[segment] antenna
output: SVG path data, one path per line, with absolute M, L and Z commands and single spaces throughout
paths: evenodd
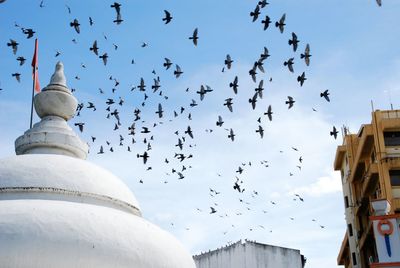
M 374 109 L 373 100 L 371 100 L 371 107 L 373 113 L 374 111 Z

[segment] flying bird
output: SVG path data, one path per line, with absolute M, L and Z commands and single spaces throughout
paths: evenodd
M 258 65 L 254 64 L 252 69 L 250 71 L 249 69 L 249 74 L 251 77 L 254 83 L 256 83 L 256 77 L 257 71 L 256 73 L 257 66 Z
M 159 118 L 162 118 L 163 116 L 163 112 L 161 103 L 158 104 L 158 110 L 154 113 L 158 114 Z
M 7 46 L 12 47 L 13 53 L 15 55 L 18 49 L 18 47 L 19 43 L 16 41 L 12 39 L 9 40 L 11 41 L 7 43 Z
M 29 28 L 30 29 L 26 29 L 22 28 L 23 33 L 27 35 L 27 39 L 28 39 L 32 38 L 35 32 L 34 30 L 33 32 L 33 30 Z
M 197 46 L 197 40 L 199 39 L 198 34 L 198 28 L 195 28 L 195 29 L 191 37 L 188 38 L 191 40 L 192 40 L 194 45 Z
M 280 32 L 283 33 L 284 29 L 285 24 L 286 26 L 285 21 L 286 16 L 287 15 L 283 14 L 279 21 L 278 20 L 275 24 L 275 26 L 279 28 Z
M 112 8 L 114 8 L 117 14 L 120 14 L 120 10 L 121 4 L 117 2 L 115 2 L 111 5 L 109 6 Z
M 289 105 L 288 108 L 288 109 L 292 108 L 294 103 L 295 103 L 294 99 L 290 96 L 288 96 L 288 101 L 284 102 Z
M 78 126 L 80 132 L 83 132 L 83 128 L 85 124 L 86 123 L 76 123 L 73 125 Z
M 107 53 L 105 53 L 102 55 L 98 57 L 101 58 L 103 60 L 103 64 L 106 65 L 107 64 L 107 60 L 108 56 Z
M 270 55 L 269 56 L 269 52 L 267 48 L 268 47 L 264 47 L 264 51 L 263 52 L 260 56 L 260 59 L 263 60 L 267 59 Z
M 305 76 L 305 72 L 303 72 L 299 77 L 298 75 L 297 80 L 300 84 L 301 87 L 303 85 L 305 80 L 307 80 L 307 78 Z
M 302 59 L 304 58 L 306 65 L 309 66 L 310 62 L 310 58 L 312 55 L 310 53 L 310 48 L 309 44 L 307 44 L 303 55 L 303 53 L 301 53 L 300 58 Z
M 269 105 L 267 110 L 268 111 L 263 114 L 266 115 L 267 115 L 270 122 L 271 120 L 272 122 L 272 114 L 273 114 L 271 105 Z
M 166 24 L 170 23 L 173 17 L 171 16 L 170 11 L 169 13 L 166 9 L 165 11 L 164 9 L 165 17 L 161 20 L 166 22 L 164 23 Z
M 22 66 L 25 62 L 26 60 L 23 56 L 19 56 L 18 58 L 17 56 L 17 62 L 18 60 L 20 64 L 18 65 Z
M 228 138 L 230 138 L 233 142 L 234 140 L 235 135 L 233 130 L 231 127 L 230 131 L 230 135 L 229 133 Z
M 18 82 L 20 82 L 20 78 L 21 74 L 19 73 L 13 73 L 12 76 L 15 77 Z
M 263 31 L 267 30 L 271 22 L 270 17 L 268 16 L 266 16 L 264 20 L 261 21 L 262 24 L 264 24 L 263 30 L 265 30 Z
M 330 93 L 328 91 L 328 89 L 324 91 L 325 92 L 320 93 L 320 97 L 324 97 L 326 100 L 326 101 L 330 102 L 330 98 L 329 97 Z
M 227 106 L 227 107 L 231 113 L 232 111 L 233 113 L 233 106 L 232 108 L 233 103 L 232 101 L 233 99 L 231 98 L 227 98 L 229 99 L 226 99 L 224 104 L 222 105 Z
M 293 73 L 294 71 L 293 66 L 294 62 L 294 58 L 289 58 L 288 60 L 284 62 L 284 66 L 287 66 L 289 70 L 289 71 Z
M 98 55 L 98 50 L 97 41 L 96 39 L 93 43 L 92 47 L 88 48 L 91 50 L 89 51 L 93 51 L 95 55 Z
M 264 130 L 260 124 L 258 128 L 256 131 L 258 133 L 259 133 L 261 138 L 263 138 L 264 134 Z
M 260 14 L 260 8 L 258 4 L 255 9 L 253 10 L 255 11 L 250 12 L 250 16 L 253 18 L 252 21 L 253 22 L 255 22 L 258 18 L 258 17 Z
M 70 26 L 73 27 L 78 34 L 80 33 L 80 27 L 79 27 L 80 25 L 78 20 L 76 19 L 75 18 L 73 22 L 70 22 Z
M 143 158 L 143 163 L 146 164 L 149 157 L 148 153 L 147 152 L 146 150 L 142 155 L 137 154 L 137 158 Z
M 259 83 L 258 87 L 256 88 L 255 89 L 256 92 L 261 99 L 263 98 L 263 92 L 264 88 L 263 86 L 264 80 L 261 80 Z
M 118 12 L 117 17 L 113 22 L 117 24 L 118 25 L 120 25 L 123 21 L 123 20 L 120 13 L 119 14 Z
M 176 64 L 176 71 L 175 69 L 174 74 L 176 77 L 177 78 L 181 77 L 180 76 L 183 72 L 180 67 L 180 66 Z
M 230 69 L 233 61 L 231 58 L 232 57 L 228 54 L 227 53 L 226 58 L 224 62 L 228 69 Z
M 229 87 L 231 87 L 236 95 L 238 91 L 238 76 L 235 76 L 234 81 L 229 84 Z
M 336 140 L 337 138 L 337 136 L 338 132 L 335 126 L 334 125 L 332 131 L 330 131 L 330 136 L 333 136 Z
M 165 61 L 163 64 L 164 68 L 165 66 L 167 71 L 170 67 L 171 67 L 172 63 L 170 59 L 166 58 L 165 59 L 164 57 Z
M 221 116 L 218 116 L 218 121 L 216 123 L 217 126 L 222 127 L 222 126 L 224 122 Z
M 292 33 L 292 37 L 293 38 L 289 39 L 288 44 L 293 46 L 293 51 L 296 52 L 298 45 L 299 41 L 296 34 L 293 31 Z
M 262 0 L 258 2 L 258 5 L 262 8 L 263 8 L 267 5 L 269 4 L 266 0 Z
M 252 105 L 252 106 L 253 111 L 256 107 L 256 105 L 258 93 L 256 92 L 253 97 L 248 100 L 251 105 Z

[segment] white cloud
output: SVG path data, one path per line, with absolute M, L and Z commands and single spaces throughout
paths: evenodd
M 340 174 L 337 172 L 333 172 L 328 176 L 326 176 L 318 178 L 315 183 L 313 183 L 309 185 L 296 188 L 290 191 L 289 194 L 292 195 L 296 193 L 301 195 L 304 194 L 309 196 L 313 196 L 318 197 L 323 195 L 333 193 L 340 192 L 342 191 L 342 187 L 340 178 Z

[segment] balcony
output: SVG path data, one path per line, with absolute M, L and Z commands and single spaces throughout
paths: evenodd
M 361 196 L 368 196 L 372 194 L 376 187 L 376 183 L 378 182 L 379 175 L 378 177 L 378 167 L 376 163 L 371 163 L 367 168 L 363 177 L 361 191 Z

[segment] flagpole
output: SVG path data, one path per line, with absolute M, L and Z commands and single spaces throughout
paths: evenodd
M 33 116 L 34 95 L 34 92 L 35 90 L 40 91 L 40 87 L 37 80 L 38 78 L 37 72 L 38 62 L 38 41 L 39 40 L 35 39 L 35 48 L 33 57 L 32 61 L 33 75 L 33 84 L 32 88 L 31 105 L 30 124 L 30 129 L 32 128 Z
M 33 84 L 32 88 L 31 105 L 30 122 L 30 129 L 32 128 L 33 114 L 33 107 L 34 99 L 34 95 L 36 80 L 36 71 L 35 69 L 33 76 Z

